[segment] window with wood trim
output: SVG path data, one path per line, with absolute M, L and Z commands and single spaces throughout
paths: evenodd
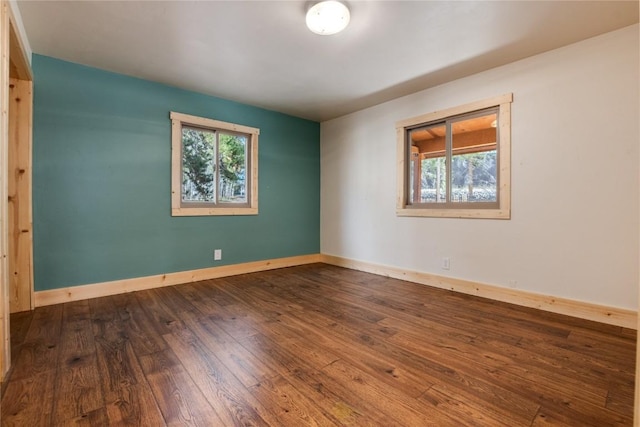
M 398 179 L 397 214 L 403 216 L 484 218 L 510 219 L 510 108 L 513 94 L 507 94 L 502 96 L 440 111 L 397 122 Z
M 175 112 L 171 112 L 172 128 L 172 216 L 224 215 L 254 215 L 258 213 L 257 181 L 258 141 L 259 129 Z

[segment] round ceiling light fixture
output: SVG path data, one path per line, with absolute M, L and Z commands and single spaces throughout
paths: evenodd
M 350 19 L 350 13 L 345 4 L 335 0 L 329 0 L 317 3 L 308 10 L 306 17 L 306 23 L 309 29 L 316 34 L 325 35 L 330 35 L 335 34 L 345 29 L 349 23 Z

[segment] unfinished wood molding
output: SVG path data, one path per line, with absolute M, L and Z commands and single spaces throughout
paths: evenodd
M 8 3 L 3 0 L 0 4 L 0 137 L 0 295 L 0 378 L 4 379 L 11 363 L 10 354 L 9 303 L 8 239 L 9 235 L 8 220 L 8 175 L 7 171 L 8 159 L 8 118 L 9 96 L 8 92 L 9 82 L 9 64 L 10 60 L 9 35 L 10 22 L 9 18 Z
M 473 111 L 481 110 L 490 107 L 506 104 L 513 102 L 513 93 L 508 93 L 502 95 L 454 107 L 436 111 L 429 113 L 406 119 L 396 122 L 396 128 L 402 129 L 409 126 L 413 126 L 417 124 L 430 122 L 457 115 Z
M 30 310 L 33 306 L 33 297 L 32 210 L 32 201 L 31 194 L 32 182 L 31 178 L 32 172 L 31 138 L 32 134 L 32 82 L 26 80 L 10 79 L 9 94 L 9 124 L 8 161 L 9 245 L 9 258 L 8 263 L 10 279 L 9 289 L 11 313 Z
M 636 311 L 606 306 L 518 290 L 509 289 L 498 286 L 398 268 L 324 254 L 313 254 L 268 260 L 142 277 L 35 292 L 35 303 L 36 307 L 87 299 L 180 284 L 307 264 L 319 262 L 412 282 L 532 308 L 633 329 L 638 328 Z
M 638 316 L 637 327 L 636 354 L 636 363 L 635 386 L 634 409 L 634 427 L 640 427 L 640 316 Z M 638 303 L 640 308 L 640 294 Z
M 320 262 L 320 254 L 312 254 L 259 261 L 172 273 L 136 278 L 127 279 L 35 292 L 35 303 L 36 307 L 81 300 L 119 294 L 136 291 L 181 284 L 230 276 L 314 263 Z
M 258 151 L 260 130 L 257 128 L 175 112 L 170 112 L 170 118 L 172 122 L 172 159 L 171 186 L 172 216 L 217 216 L 258 215 Z M 236 132 L 249 135 L 249 166 L 250 172 L 247 187 L 248 198 L 248 206 L 233 206 L 233 204 L 226 204 L 222 206 L 183 206 L 181 199 L 182 185 L 182 125 L 188 125 L 210 129 Z
M 32 80 L 32 72 L 23 42 L 17 30 L 17 25 L 15 17 L 10 7 L 8 7 L 8 13 L 11 25 L 10 26 L 9 42 L 10 48 L 10 76 L 18 79 L 30 81 Z
M 638 347 L 636 350 L 636 372 L 635 387 L 634 410 L 634 427 L 640 427 L 640 324 L 638 330 Z
M 503 95 L 450 108 L 399 121 L 396 124 L 396 150 L 397 162 L 396 185 L 396 216 L 408 217 L 464 218 L 469 219 L 503 219 L 507 220 L 511 218 L 511 197 L 510 193 L 511 181 L 511 104 L 513 100 L 513 93 Z M 460 114 L 471 113 L 491 107 L 497 107 L 499 118 L 499 133 L 498 154 L 499 158 L 498 183 L 498 207 L 458 207 L 450 206 L 442 208 L 423 203 L 412 205 L 408 202 L 408 190 L 407 170 L 409 160 L 408 145 L 406 140 L 408 128 L 439 120 L 444 120 Z
M 329 255 L 322 254 L 321 262 L 333 265 L 426 285 L 514 304 L 612 325 L 633 329 L 638 328 L 636 311 L 573 300 L 487 284 L 404 269 Z

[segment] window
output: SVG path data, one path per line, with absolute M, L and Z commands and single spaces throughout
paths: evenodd
M 510 219 L 510 108 L 513 94 L 507 94 L 502 96 L 420 116 L 396 123 L 398 156 L 398 182 L 397 215 L 402 216 L 414 216 Z
M 259 129 L 215 120 L 171 112 L 172 128 L 172 216 L 222 215 L 253 215 L 258 213 L 257 177 L 258 141 Z

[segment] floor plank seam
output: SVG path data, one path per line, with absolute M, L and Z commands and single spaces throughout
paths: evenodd
M 635 337 L 622 329 L 449 292 L 322 264 L 316 264 L 144 291 L 44 308 L 16 319 L 13 344 L 19 360 L 2 396 L 2 410 L 21 395 L 40 400 L 39 404 L 27 400 L 15 416 L 3 412 L 2 426 L 20 422 L 37 425 L 75 420 L 103 426 L 138 419 L 157 420 L 157 425 L 184 423 L 202 424 L 208 417 L 216 425 L 250 424 L 285 427 L 304 425 L 413 425 L 441 427 L 476 426 L 532 426 L 601 427 L 607 425 L 631 425 L 635 366 Z M 85 404 L 82 388 L 95 386 L 95 400 Z M 72 391 L 66 398 L 78 400 L 63 403 L 62 390 Z M 100 371 L 85 378 L 84 369 Z M 58 349 L 46 349 L 54 342 Z

